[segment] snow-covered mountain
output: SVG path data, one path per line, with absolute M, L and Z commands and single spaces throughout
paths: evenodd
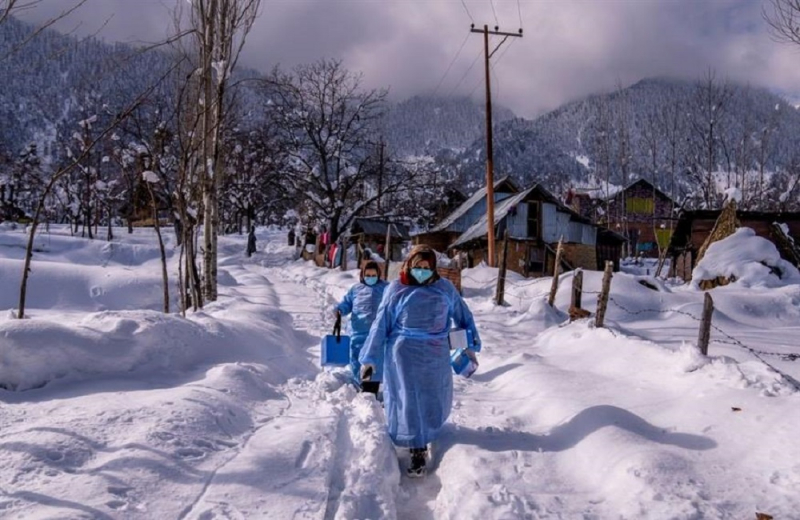
M 385 137 L 390 146 L 400 155 L 436 155 L 444 151 L 461 151 L 485 136 L 485 105 L 466 97 L 458 98 L 416 96 L 392 105 L 387 114 L 384 126 Z M 515 115 L 508 109 L 501 106 L 494 106 L 492 112 L 495 123 L 512 119 Z
M 81 40 L 48 29 L 33 37 L 34 27 L 10 17 L 0 27 L 0 122 L 0 156 L 15 157 L 31 143 L 36 143 L 41 157 L 46 160 L 56 154 L 55 145 L 69 138 L 77 122 L 86 118 L 85 113 L 97 106 L 119 107 L 128 103 L 154 83 L 173 65 L 165 52 L 140 52 L 127 45 L 106 43 L 93 39 Z
M 782 172 L 794 168 L 800 158 L 800 111 L 781 97 L 765 89 L 727 83 L 721 80 L 686 80 L 654 78 L 643 80 L 627 88 L 573 102 L 532 120 L 516 118 L 497 123 L 495 130 L 494 154 L 495 170 L 498 175 L 512 175 L 521 180 L 542 182 L 556 192 L 592 177 L 604 177 L 607 170 L 612 184 L 623 184 L 641 175 L 667 190 L 671 185 L 671 174 L 676 173 L 677 197 L 692 190 L 691 181 L 685 174 L 689 170 L 699 170 L 706 165 L 708 142 L 712 142 L 714 172 L 741 172 L 757 170 L 763 166 L 767 172 Z M 456 158 L 457 166 L 467 181 L 483 178 L 485 165 L 485 143 L 479 137 Z M 709 107 L 709 95 L 716 105 Z
M 791 189 L 800 161 L 800 111 L 781 97 L 763 89 L 731 84 L 719 79 L 684 80 L 659 78 L 643 80 L 631 86 L 570 103 L 534 119 L 519 118 L 503 106 L 494 109 L 496 175 L 511 175 L 522 182 L 539 181 L 555 193 L 563 193 L 567 187 L 606 180 L 618 185 L 639 177 L 647 178 L 679 200 L 703 190 L 703 183 L 722 183 L 724 188 L 759 182 L 760 200 L 776 200 L 787 192 L 791 201 L 798 198 Z M 118 108 L 140 93 L 175 62 L 165 49 L 139 52 L 129 46 L 75 38 L 47 30 L 17 49 L 18 42 L 27 40 L 33 28 L 12 18 L 0 27 L 0 77 L 5 78 L 0 94 L 0 168 L 36 143 L 38 156 L 46 163 L 55 157 L 88 111 L 106 105 Z M 380 131 L 392 156 L 434 156 L 447 178 L 459 178 L 464 189 L 482 184 L 485 166 L 485 124 L 483 104 L 467 98 L 448 99 L 419 96 L 389 105 Z M 255 89 L 238 94 L 238 106 L 243 114 L 262 114 L 266 101 Z M 151 94 L 148 104 L 168 106 L 175 95 L 168 84 Z

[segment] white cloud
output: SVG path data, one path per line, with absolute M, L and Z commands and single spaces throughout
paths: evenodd
M 525 34 L 507 49 L 495 69 L 493 89 L 499 102 L 529 117 L 594 92 L 613 89 L 619 83 L 626 85 L 645 77 L 663 75 L 699 78 L 710 67 L 721 77 L 771 88 L 786 93 L 800 92 L 800 48 L 775 43 L 768 38 L 759 3 L 749 0 L 672 0 L 668 2 L 624 0 L 520 0 Z M 433 91 L 460 45 L 467 38 L 464 48 L 438 92 L 449 95 L 483 48 L 481 35 L 467 36 L 471 20 L 459 0 L 263 0 L 262 15 L 248 41 L 242 63 L 264 71 L 279 63 L 289 67 L 324 57 L 342 59 L 347 67 L 363 72 L 366 87 L 390 86 L 395 98 Z M 92 0 L 64 26 L 71 28 L 81 19 L 80 31 L 93 33 L 113 14 L 101 35 L 107 39 L 126 41 L 158 40 L 168 32 L 172 20 L 162 0 Z M 515 32 L 520 24 L 516 0 L 494 0 L 501 29 Z M 480 59 L 454 93 L 483 96 L 483 63 Z M 484 0 L 464 0 L 477 25 L 495 24 L 491 4 Z M 70 0 L 50 0 L 39 8 L 39 17 L 70 4 Z

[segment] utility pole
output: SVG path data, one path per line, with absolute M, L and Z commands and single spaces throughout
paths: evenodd
M 473 23 L 471 27 L 471 33 L 482 33 L 484 37 L 485 67 L 486 101 L 487 154 L 486 171 L 487 211 L 488 255 L 487 264 L 491 267 L 495 267 L 495 241 L 494 218 L 494 190 L 492 118 L 490 75 L 490 59 L 509 37 L 522 37 L 522 28 L 516 33 L 500 32 L 498 26 L 494 26 L 494 31 L 489 30 L 488 25 L 484 25 L 483 30 L 477 29 Z M 489 53 L 489 35 L 495 35 L 504 36 L 503 40 Z

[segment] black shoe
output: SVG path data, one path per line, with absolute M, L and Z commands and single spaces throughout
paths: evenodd
M 425 475 L 426 471 L 426 464 L 427 448 L 413 448 L 410 450 L 411 458 L 411 463 L 407 471 L 408 477 L 421 477 Z
M 361 391 L 367 393 L 371 393 L 377 396 L 379 390 L 380 382 L 366 381 L 362 381 L 361 386 Z

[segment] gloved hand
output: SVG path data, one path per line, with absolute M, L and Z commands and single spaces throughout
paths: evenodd
M 470 359 L 471 360 L 477 364 L 478 363 L 477 359 L 477 355 L 476 352 L 469 348 L 468 348 L 464 350 L 464 352 Z
M 365 364 L 361 366 L 360 372 L 360 376 L 362 381 L 371 381 L 372 377 L 375 372 L 375 366 L 371 364 Z
M 476 340 L 475 342 L 474 340 L 473 346 L 469 349 L 476 353 L 481 351 L 482 346 L 481 342 Z

